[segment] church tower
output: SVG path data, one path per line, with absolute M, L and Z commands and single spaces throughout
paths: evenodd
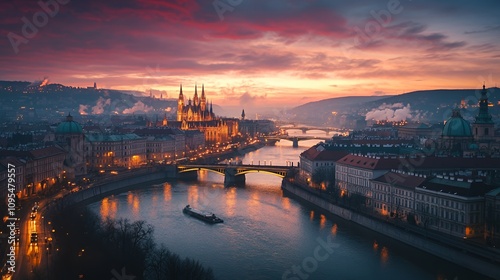
M 184 102 L 184 98 L 182 90 L 182 83 L 180 86 L 180 92 L 178 100 L 177 117 L 177 121 L 182 121 L 183 119 L 183 114 Z
M 206 110 L 206 98 L 204 90 L 204 84 L 202 84 L 202 91 L 200 103 L 200 107 L 202 112 L 205 112 Z
M 199 105 L 199 98 L 197 92 L 197 86 L 195 83 L 195 94 L 193 100 L 193 106 L 196 107 Z
M 487 91 L 484 84 L 482 89 L 479 104 L 479 112 L 474 121 L 473 125 L 473 131 L 474 139 L 478 144 L 480 149 L 488 149 L 488 142 L 489 142 L 494 140 L 494 123 L 491 114 L 489 113 Z
M 245 112 L 243 108 L 241 116 L 241 120 L 245 120 L 245 115 L 246 117 Z

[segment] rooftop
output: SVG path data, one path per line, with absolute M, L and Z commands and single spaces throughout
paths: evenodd
M 142 139 L 141 137 L 136 134 L 104 134 L 98 133 L 100 134 L 95 133 L 97 134 L 89 134 L 85 135 L 87 141 L 92 142 L 118 142 L 130 140 L 137 140 Z
M 400 187 L 410 189 L 414 189 L 422 185 L 425 181 L 430 180 L 424 176 L 412 175 L 407 173 L 397 172 L 392 171 L 372 180 L 373 181 L 382 183 L 391 184 Z

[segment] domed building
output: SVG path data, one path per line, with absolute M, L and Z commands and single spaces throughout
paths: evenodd
M 72 116 L 69 113 L 65 121 L 61 122 L 56 128 L 55 137 L 56 142 L 67 152 L 66 158 L 64 162 L 64 167 L 67 173 L 70 178 L 75 176 L 84 175 L 87 173 L 84 147 L 84 137 L 83 130 L 80 124 L 74 121 Z
M 451 117 L 446 121 L 442 131 L 441 138 L 441 150 L 449 151 L 454 154 L 461 155 L 463 151 L 468 150 L 470 145 L 473 141 L 473 135 L 470 123 L 463 118 L 460 113 L 459 109 L 454 109 Z

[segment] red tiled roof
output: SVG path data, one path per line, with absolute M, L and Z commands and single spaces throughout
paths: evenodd
M 314 161 L 336 161 L 347 155 L 348 153 L 347 151 L 339 150 L 326 150 L 317 149 L 319 145 L 316 145 L 301 153 L 302 158 L 303 157 L 304 157 L 309 160 Z
M 391 158 L 371 157 L 361 156 L 350 154 L 337 161 L 337 163 L 343 164 L 351 166 L 365 169 L 378 170 L 388 170 L 395 169 L 399 166 L 400 162 L 397 158 Z

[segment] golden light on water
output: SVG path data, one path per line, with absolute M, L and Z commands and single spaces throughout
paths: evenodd
M 321 229 L 325 228 L 326 224 L 326 220 L 327 220 L 325 215 L 321 214 L 320 217 L 320 227 Z
M 247 201 L 247 211 L 252 215 L 250 216 L 255 217 L 257 218 L 261 212 L 261 203 L 259 197 L 259 193 L 257 192 L 253 192 L 250 194 L 250 198 Z
M 334 236 L 335 235 L 337 234 L 337 230 L 338 228 L 337 224 L 333 224 L 332 229 L 331 227 L 331 232 Z
M 235 188 L 232 188 L 226 192 L 226 215 L 230 216 L 234 216 L 235 214 L 235 208 L 237 201 L 237 193 Z
M 116 215 L 117 211 L 117 203 L 114 199 L 110 199 L 106 197 L 101 201 L 101 205 L 100 210 L 101 217 L 107 218 L 108 217 L 112 219 L 114 219 Z
M 285 197 L 282 200 L 282 205 L 283 209 L 288 210 L 290 210 L 290 206 L 291 207 L 289 198 Z
M 383 264 L 386 264 L 387 262 L 389 257 L 389 253 L 387 247 L 384 246 L 381 250 L 381 260 Z
M 165 182 L 163 191 L 164 201 L 170 201 L 172 198 L 172 194 L 171 185 L 168 183 L 166 183 Z
M 194 207 L 197 207 L 197 205 L 199 198 L 198 187 L 196 186 L 189 186 L 188 189 L 188 204 L 189 204 Z

